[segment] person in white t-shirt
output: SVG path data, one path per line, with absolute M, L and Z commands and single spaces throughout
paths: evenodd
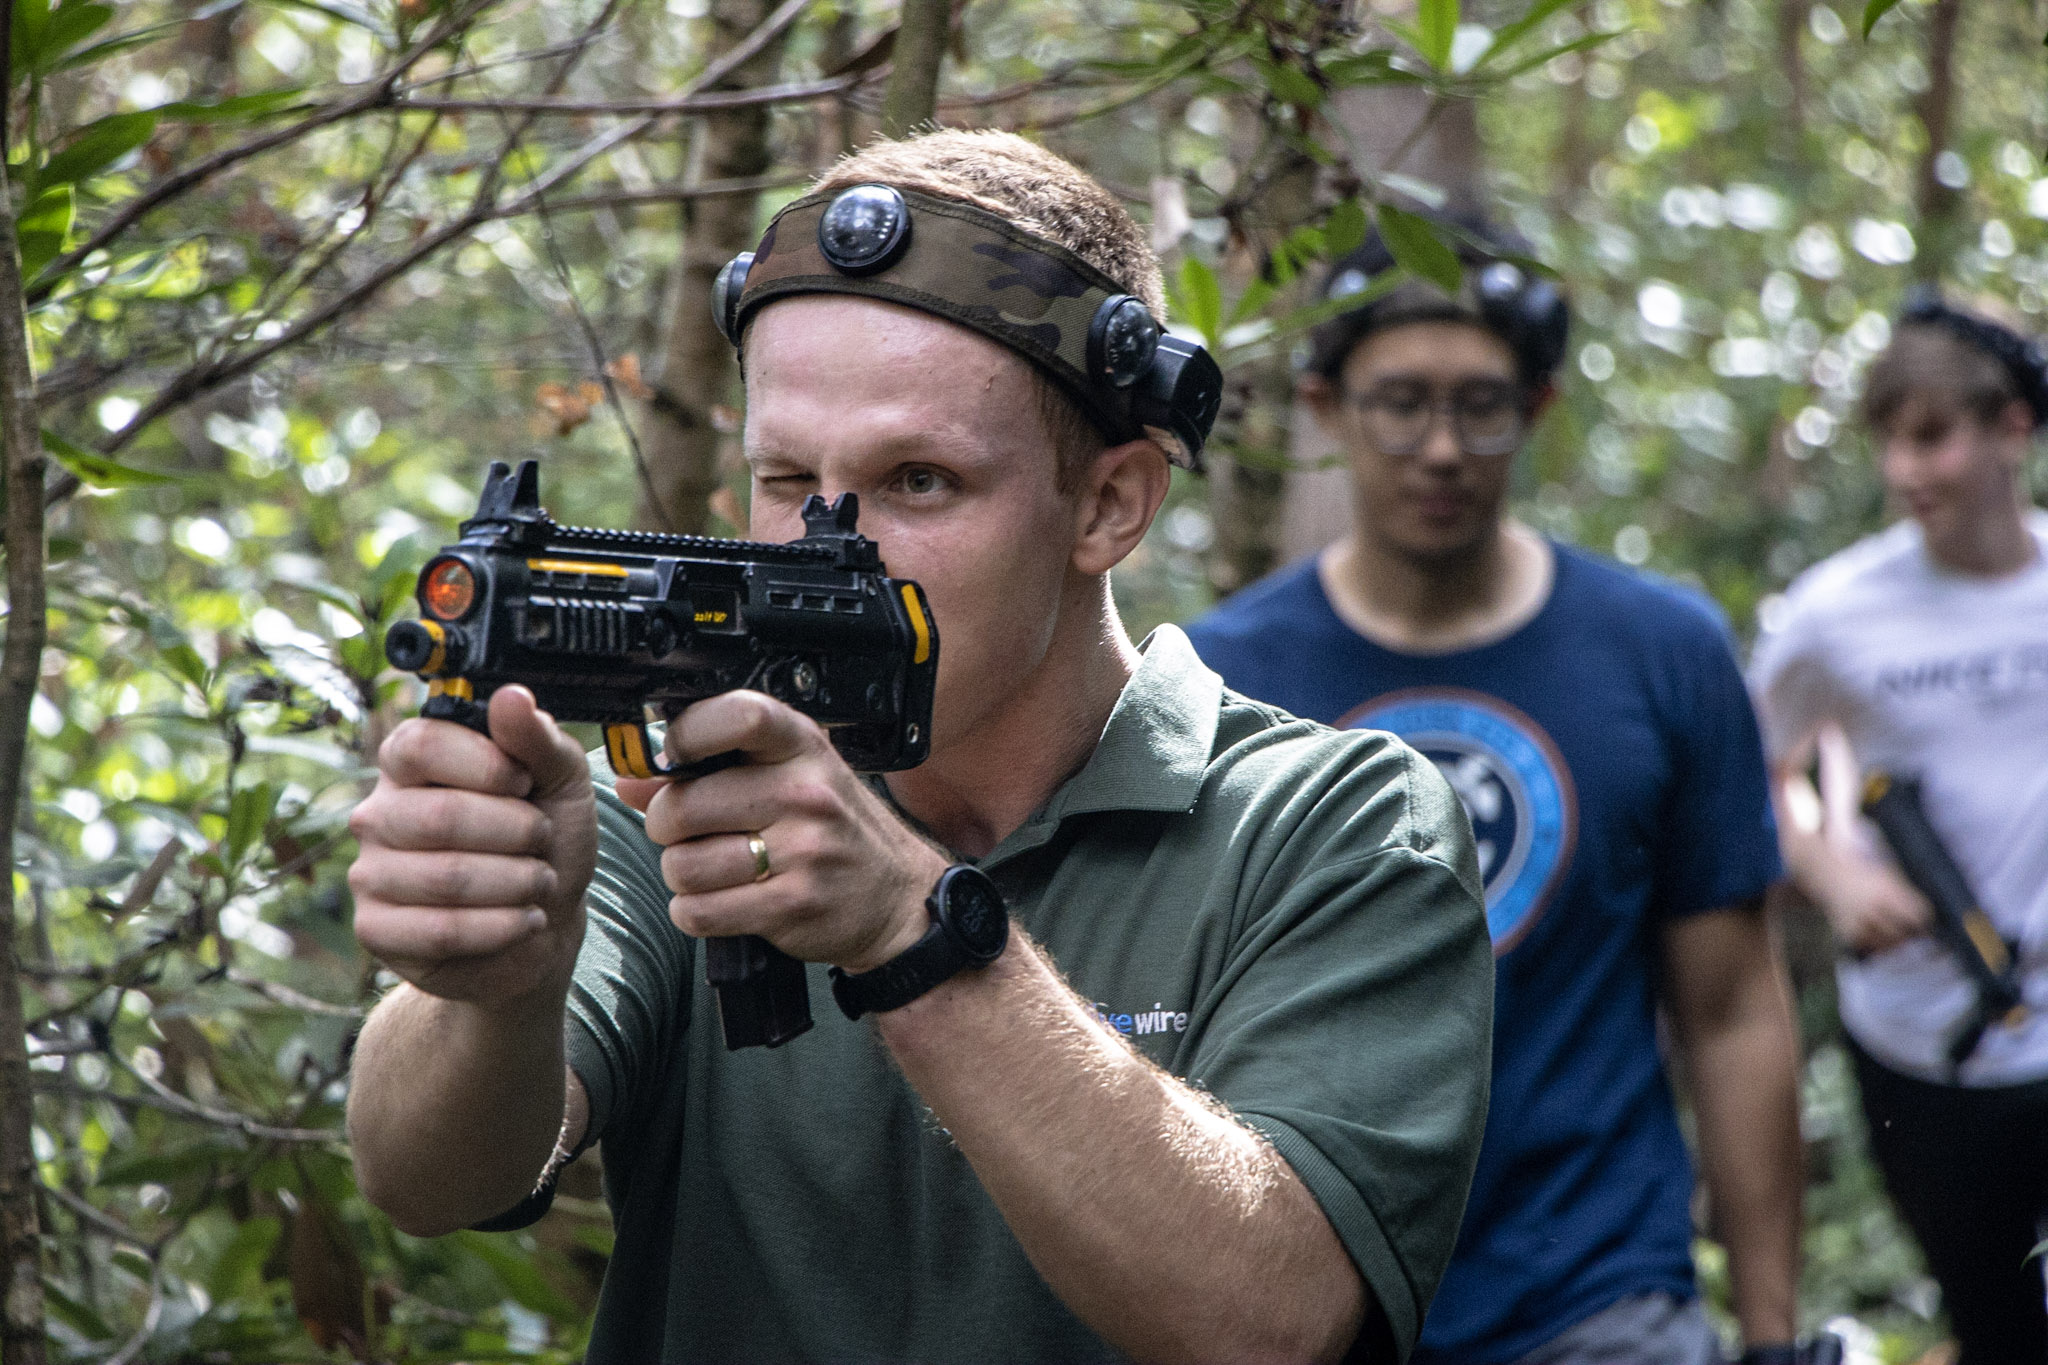
M 1784 855 L 1797 885 L 1823 910 L 1845 952 L 1838 969 L 1841 1014 L 1851 1042 L 1874 1151 L 1891 1194 L 1925 1250 L 1967 1365 L 2048 1360 L 2048 1322 L 2040 1261 L 2027 1259 L 2048 1219 L 2048 516 L 2026 502 L 2024 476 L 2035 433 L 2048 419 L 2048 372 L 2039 349 L 2010 327 L 1921 294 L 1868 374 L 1864 411 L 1880 439 L 1882 479 L 1909 517 L 1812 568 L 1766 611 L 1750 674 L 1772 762 Z M 2017 947 L 2025 1016 L 1994 1023 L 1958 1068 L 1948 1049 L 1975 1006 L 1974 987 L 1956 960 L 1927 935 L 1932 911 L 1855 813 L 1859 774 L 1878 770 L 1920 780 L 1927 815 L 2002 937 Z M 1821 791 L 1806 776 L 1818 752 Z

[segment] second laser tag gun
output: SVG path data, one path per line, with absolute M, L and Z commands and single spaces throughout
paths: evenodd
M 1973 1054 L 1987 1029 L 1994 1023 L 2019 1023 L 2027 1014 L 2017 973 L 2016 951 L 1997 930 L 1979 904 L 1966 879 L 1924 813 L 1919 781 L 1873 772 L 1865 784 L 1862 810 L 1879 828 L 1907 879 L 1926 897 L 1934 911 L 1932 934 L 1971 978 L 1977 1003 L 1950 1040 L 1947 1054 L 1952 1073 Z
M 889 578 L 874 543 L 856 532 L 856 495 L 805 500 L 805 537 L 783 544 L 557 525 L 539 504 L 537 462 L 527 459 L 516 470 L 492 462 L 476 513 L 422 569 L 416 592 L 422 619 L 394 624 L 385 638 L 389 662 L 428 681 L 422 716 L 454 720 L 486 734 L 487 699 L 501 686 L 521 683 L 557 720 L 599 723 L 613 771 L 626 777 L 697 777 L 744 760 L 733 753 L 683 767 L 665 766 L 646 726 L 651 712 L 668 719 L 693 702 L 743 687 L 768 693 L 821 723 L 851 768 L 873 772 L 913 768 L 928 754 L 938 652 L 937 634 L 924 594 L 916 582 Z M 727 1048 L 780 1045 L 812 1026 L 804 966 L 754 935 L 704 939 L 707 981 L 715 988 Z

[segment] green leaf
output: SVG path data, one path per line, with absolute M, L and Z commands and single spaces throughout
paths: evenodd
M 212 1170 L 224 1162 L 245 1154 L 242 1148 L 225 1143 L 200 1143 L 165 1153 L 142 1153 L 111 1159 L 101 1166 L 97 1183 L 101 1185 L 139 1185 L 146 1182 L 168 1183 L 189 1175 Z
M 1297 67 L 1268 61 L 1258 61 L 1256 65 L 1272 95 L 1283 103 L 1309 108 L 1319 107 L 1325 99 L 1325 91 L 1313 78 Z
M 37 183 L 42 187 L 83 181 L 147 142 L 155 130 L 158 118 L 154 111 L 108 115 L 86 125 L 37 171 Z
M 114 12 L 112 6 L 96 3 L 61 5 L 50 12 L 34 61 L 34 69 L 39 73 L 57 69 L 67 53 L 112 19 Z
M 1863 14 L 1862 25 L 1863 36 L 1868 39 L 1877 22 L 1897 5 L 1898 0 L 1868 0 Z
M 177 476 L 125 466 L 110 458 L 78 446 L 45 428 L 42 433 L 43 447 L 57 462 L 89 486 L 102 489 L 117 489 L 171 484 L 179 482 Z
M 1543 65 L 1562 55 L 1590 50 L 1603 45 L 1620 36 L 1623 30 L 1590 34 L 1539 52 L 1516 62 L 1492 74 L 1495 79 L 1506 80 Z
M 1504 56 L 1521 40 L 1554 14 L 1577 0 L 1536 0 L 1520 18 L 1502 26 L 1473 67 L 1475 71 L 1485 67 L 1496 58 Z
M 1273 249 L 1264 271 L 1276 286 L 1289 285 L 1305 267 L 1324 257 L 1326 236 L 1321 225 L 1306 224 L 1293 230 Z
M 1454 37 L 1459 21 L 1459 0 L 1420 0 L 1417 10 L 1416 33 L 1419 39 L 1418 50 L 1439 71 L 1449 70 Z
M 1395 260 L 1411 274 L 1434 283 L 1448 292 L 1456 292 L 1462 280 L 1462 269 L 1454 251 L 1442 241 L 1429 223 L 1419 216 L 1387 205 L 1379 205 L 1377 217 L 1382 236 Z
M 274 784 L 265 782 L 237 790 L 231 800 L 224 846 L 225 860 L 230 867 L 239 865 L 248 851 L 254 846 L 275 810 L 282 790 Z
M 556 1320 L 574 1320 L 582 1315 L 577 1307 L 549 1285 L 532 1262 L 492 1235 L 465 1230 L 453 1234 L 465 1250 L 485 1263 L 497 1276 L 510 1296 L 522 1306 Z
M 17 220 L 17 234 L 23 279 L 33 279 L 62 252 L 73 221 L 74 205 L 71 185 L 57 186 L 38 194 Z
M 13 72 L 26 74 L 41 51 L 49 19 L 49 0 L 16 0 L 12 12 L 12 22 L 9 35 L 10 49 L 10 67 Z
M 247 1291 L 260 1281 L 261 1267 L 269 1256 L 281 1233 L 281 1222 L 275 1218 L 258 1216 L 238 1224 L 234 1236 L 221 1251 L 205 1278 L 206 1285 L 216 1302 L 226 1302 Z
M 1265 309 L 1278 292 L 1275 284 L 1263 277 L 1255 277 L 1230 310 L 1227 326 L 1234 327 L 1257 315 Z
M 149 112 L 162 119 L 192 122 L 215 122 L 236 119 L 255 119 L 290 108 L 303 100 L 304 92 L 297 87 L 237 96 L 213 102 L 179 101 L 158 106 Z
M 1215 274 L 1205 263 L 1190 254 L 1182 262 L 1173 299 L 1174 310 L 1201 334 L 1212 349 L 1220 343 L 1223 309 L 1220 285 Z
M 1294 309 L 1273 320 L 1270 328 L 1251 340 L 1222 352 L 1217 358 L 1226 370 L 1248 355 L 1269 351 L 1277 345 L 1324 322 L 1363 306 L 1386 294 L 1409 277 L 1401 268 L 1393 268 L 1384 271 L 1362 291 L 1334 298 L 1323 298 Z
M 1333 261 L 1363 246 L 1367 234 L 1368 224 L 1364 206 L 1358 198 L 1354 197 L 1342 201 L 1331 209 L 1324 227 L 1325 250 Z
M 168 33 L 182 28 L 194 21 L 190 17 L 150 25 L 116 34 L 74 51 L 56 60 L 49 69 L 52 74 L 94 64 L 123 52 L 149 44 Z
M 1392 66 L 1393 51 L 1387 48 L 1375 48 L 1363 53 L 1338 57 L 1322 63 L 1319 70 L 1332 86 L 1343 87 L 1392 81 L 1412 82 L 1418 79 L 1413 73 L 1398 70 Z
M 112 1341 L 116 1336 L 115 1330 L 88 1304 L 69 1296 L 53 1278 L 45 1277 L 44 1292 L 51 1316 L 64 1323 L 85 1338 L 95 1341 Z

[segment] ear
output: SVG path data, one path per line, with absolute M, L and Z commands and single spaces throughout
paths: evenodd
M 1111 447 L 1100 453 L 1086 471 L 1076 497 L 1074 546 L 1070 563 L 1077 573 L 1095 577 L 1106 573 L 1138 546 L 1162 505 L 1172 478 L 1165 452 L 1151 440 L 1135 440 Z
M 1557 397 L 1558 391 L 1554 382 L 1546 381 L 1532 395 L 1529 405 L 1529 420 L 1532 425 L 1544 413 Z
M 1335 423 L 1340 411 L 1341 396 L 1336 385 L 1323 375 L 1315 372 L 1305 372 L 1297 378 L 1296 389 L 1297 395 L 1308 407 L 1315 421 L 1329 434 L 1337 435 Z
M 2016 399 L 2006 404 L 1993 427 L 2000 435 L 2010 438 L 2020 446 L 2022 461 L 2034 434 L 2035 422 L 2033 408 L 2023 400 Z

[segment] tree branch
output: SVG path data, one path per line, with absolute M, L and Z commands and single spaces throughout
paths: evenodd
M 839 95 L 875 77 L 873 72 L 858 72 L 812 81 L 728 91 L 703 91 L 656 99 L 626 100 L 598 100 L 551 98 L 439 97 L 401 100 L 392 107 L 405 111 L 466 112 L 523 112 L 554 115 L 604 116 L 665 116 L 714 112 L 779 103 L 799 102 Z
M 6 494 L 4 536 L 8 606 L 3 657 L 0 661 L 0 897 L 0 1361 L 7 1365 L 40 1365 L 46 1359 L 37 1168 L 32 1142 L 33 1112 L 16 943 L 14 855 L 30 709 L 38 687 L 42 653 L 47 637 L 44 505 L 45 456 L 41 443 L 32 358 L 28 342 L 12 186 L 0 175 L 0 455 L 5 457 L 0 483 Z M 11 32 L 14 4 L 0 2 L 0 21 Z M 8 86 L 0 86 L 0 103 L 12 98 L 11 71 Z
M 316 111 L 294 124 L 227 149 L 157 181 L 100 225 L 84 243 L 52 260 L 24 294 L 30 306 L 43 301 L 72 269 L 94 252 L 105 248 L 151 211 L 243 161 L 301 139 L 320 128 L 393 105 L 402 76 L 497 0 L 473 0 L 447 16 L 361 96 Z
M 229 1129 L 256 1140 L 286 1143 L 325 1143 L 343 1141 L 346 1135 L 340 1130 L 314 1129 L 272 1126 L 236 1113 L 208 1108 L 170 1092 L 120 1093 L 90 1088 L 49 1073 L 38 1072 L 33 1074 L 33 1089 L 39 1093 L 56 1094 L 84 1100 L 99 1100 L 129 1107 L 149 1108 Z
M 882 130 L 885 136 L 898 139 L 933 121 L 936 108 L 938 83 L 952 12 L 951 0 L 903 0 L 892 60 L 893 66 L 883 101 Z
M 176 375 L 125 425 L 96 444 L 100 453 L 111 455 L 127 446 L 151 423 L 200 396 L 245 375 L 277 353 L 305 341 L 368 303 L 389 283 L 486 221 L 540 211 L 548 193 L 611 149 L 650 130 L 664 114 L 644 114 L 595 137 L 504 204 L 493 199 L 507 160 L 519 152 L 521 138 L 537 111 L 527 110 L 529 117 L 508 135 L 469 208 L 458 218 L 418 240 L 405 254 L 380 266 L 348 290 L 294 322 L 276 336 L 232 358 L 200 361 Z M 808 5 L 810 0 L 786 0 L 759 28 L 705 69 L 676 99 L 729 99 L 750 105 L 797 97 L 810 98 L 837 93 L 867 78 L 864 72 L 805 87 L 772 87 L 767 90 L 700 95 L 705 86 L 723 78 L 786 29 Z M 68 471 L 50 483 L 45 502 L 54 503 L 76 492 L 82 481 Z M 601 28 L 611 12 L 608 8 L 589 34 Z M 740 188 L 706 192 L 741 193 Z M 478 0 L 471 11 L 492 0 Z

